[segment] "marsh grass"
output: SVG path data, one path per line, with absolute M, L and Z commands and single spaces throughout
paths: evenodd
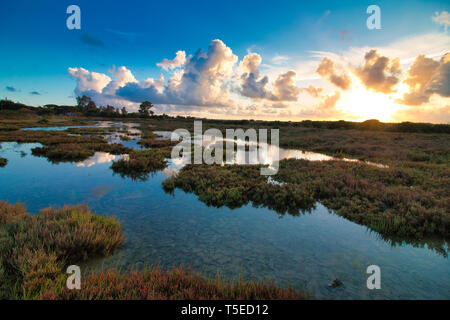
M 82 144 L 70 143 L 64 143 L 43 147 L 37 147 L 32 150 L 32 154 L 36 156 L 42 156 L 48 158 L 50 161 L 55 163 L 67 161 L 80 161 L 84 160 L 93 155 L 98 151 L 112 153 L 110 154 L 118 155 L 125 154 L 131 151 L 131 149 L 123 146 L 123 145 L 115 143 L 114 144 L 96 143 L 86 143 Z
M 8 203 L 9 202 L 0 201 L 0 227 L 12 221 L 17 218 L 21 218 L 23 216 L 28 213 L 27 212 L 25 206 L 21 203 L 17 203 L 13 205 Z
M 147 148 L 159 148 L 173 146 L 179 143 L 178 141 L 173 141 L 165 139 L 166 140 L 147 139 L 142 139 L 137 143 Z
M 135 180 L 146 181 L 151 173 L 164 169 L 167 164 L 166 158 L 170 157 L 170 149 L 166 148 L 160 148 L 162 149 L 142 150 L 134 150 L 128 154 L 128 158 L 123 158 L 113 162 L 111 168 L 114 172 L 119 174 L 123 177 L 129 177 Z
M 245 281 L 241 279 L 234 281 L 223 280 L 218 273 L 215 279 L 204 278 L 201 274 L 186 270 L 181 266 L 167 270 L 163 270 L 158 267 L 147 267 L 139 271 L 132 269 L 126 272 L 121 272 L 115 268 L 109 269 L 98 273 L 92 272 L 84 277 L 81 290 L 69 290 L 62 288 L 58 290 L 49 290 L 41 293 L 41 298 L 50 299 L 66 299 L 97 300 L 113 299 L 122 300 L 205 300 L 227 299 L 228 300 L 243 299 L 247 300 L 304 299 L 311 298 L 307 293 L 289 288 L 283 288 L 271 281 Z
M 82 288 L 78 290 L 67 290 L 65 269 L 68 265 L 100 255 L 109 255 L 125 241 L 120 223 L 114 219 L 92 214 L 86 205 L 66 206 L 59 209 L 47 208 L 40 211 L 38 215 L 29 215 L 21 203 L 13 205 L 0 200 L 0 280 L 0 299 L 95 299 L 99 300 L 114 299 L 307 299 L 309 295 L 291 288 L 282 288 L 271 281 L 232 281 L 222 280 L 219 275 L 213 280 L 181 267 L 175 267 L 170 270 L 161 270 L 158 266 L 145 268 L 139 271 L 133 269 L 123 272 L 115 267 L 104 271 L 87 273 L 82 281 Z
M 47 157 L 50 161 L 55 163 L 67 161 L 81 161 L 86 159 L 91 156 L 96 152 L 106 152 L 117 155 L 122 154 L 126 154 L 132 150 L 120 144 L 110 144 L 101 136 L 92 135 L 88 137 L 69 134 L 67 131 L 46 131 L 42 130 L 30 131 L 18 130 L 20 131 L 8 131 L 4 132 L 0 131 L 0 141 L 14 141 L 20 143 L 41 143 L 44 147 L 37 147 L 32 149 L 32 154 L 36 156 Z
M 297 128 L 287 127 L 280 129 L 280 146 L 288 148 L 297 148 L 304 149 L 309 151 L 325 153 L 337 157 L 347 157 L 389 164 L 389 163 L 402 161 L 425 162 L 440 164 L 446 163 L 450 163 L 450 135 L 446 133 L 437 134 L 393 132 L 364 131 L 358 130 L 339 130 L 308 128 Z
M 450 138 L 448 125 L 410 124 L 383 124 L 373 121 L 363 123 L 335 122 L 305 122 L 299 123 L 203 120 L 203 130 L 214 127 L 224 132 L 225 128 L 280 128 L 280 146 L 324 153 L 337 157 L 345 157 L 385 164 L 389 168 L 378 168 L 359 163 L 338 161 L 326 162 L 312 162 L 301 160 L 282 160 L 280 170 L 274 180 L 285 183 L 277 186 L 269 184 L 259 176 L 259 166 L 185 166 L 178 175 L 162 183 L 166 191 L 171 192 L 176 188 L 197 194 L 200 200 L 210 205 L 236 208 L 250 202 L 268 207 L 280 213 L 298 214 L 312 209 L 317 201 L 322 202 L 338 214 L 360 224 L 365 225 L 387 237 L 406 237 L 419 240 L 433 236 L 441 240 L 449 239 L 450 185 Z M 58 121 L 67 125 L 71 121 L 49 118 L 48 124 L 28 119 L 17 120 L 1 119 L 0 124 L 0 141 L 39 142 L 45 146 L 33 149 L 33 154 L 45 156 L 54 162 L 83 160 L 98 151 L 120 154 L 129 153 L 129 160 L 124 159 L 114 162 L 111 168 L 122 176 L 144 181 L 153 173 L 166 167 L 166 158 L 170 157 L 171 140 L 159 140 L 155 130 L 193 129 L 193 119 L 157 119 L 139 120 L 142 137 L 140 144 L 153 149 L 149 150 L 132 151 L 120 145 L 109 145 L 102 135 L 109 132 L 110 128 L 77 128 L 66 132 L 50 131 L 11 131 L 18 127 L 55 125 Z M 69 133 L 92 134 L 88 137 L 69 135 Z
M 73 264 L 91 257 L 110 254 L 123 243 L 124 239 L 120 223 L 114 219 L 93 214 L 86 205 L 68 206 L 58 209 L 52 207 L 41 210 L 38 215 L 30 215 L 26 213 L 24 207 L 19 204 L 13 205 L 0 201 L 0 271 L 0 275 L 3 281 L 0 287 L 0 298 L 35 298 L 39 296 L 41 291 L 52 287 L 59 278 L 64 278 L 64 268 L 69 264 Z

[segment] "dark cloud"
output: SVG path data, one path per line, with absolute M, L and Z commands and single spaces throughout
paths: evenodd
M 11 86 L 6 86 L 5 89 L 10 92 L 17 92 L 19 91 L 15 88 Z
M 269 81 L 268 76 L 260 77 L 259 66 L 261 63 L 261 57 L 255 53 L 251 53 L 244 57 L 239 67 L 240 67 L 242 73 L 241 78 L 241 87 L 240 92 L 243 96 L 255 99 L 265 99 L 275 101 L 296 101 L 301 89 L 296 86 L 295 79 L 296 74 L 294 71 L 289 71 L 283 74 L 280 74 L 274 82 L 272 91 L 266 88 Z
M 241 78 L 241 87 L 240 92 L 243 96 L 255 99 L 265 99 L 268 97 L 269 93 L 266 87 L 269 81 L 267 76 L 260 78 L 259 66 L 262 60 L 259 54 L 255 53 L 250 53 L 244 57 L 240 64 L 239 68 L 240 68 L 242 73 Z
M 42 94 L 37 91 L 31 91 L 30 94 L 33 95 L 40 95 Z
M 86 44 L 92 46 L 104 46 L 104 43 L 99 39 L 93 35 L 88 33 L 83 33 L 82 35 L 81 33 L 80 40 L 82 41 Z
M 391 93 L 395 91 L 394 88 L 399 81 L 399 76 L 401 73 L 399 58 L 394 59 L 390 59 L 387 57 L 378 55 L 377 50 L 371 50 L 365 54 L 365 61 L 364 65 L 355 69 L 355 73 L 360 79 L 366 88 L 378 92 L 386 93 Z

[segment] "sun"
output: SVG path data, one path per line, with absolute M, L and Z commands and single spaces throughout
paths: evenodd
M 342 111 L 351 114 L 356 121 L 361 121 L 369 119 L 377 119 L 384 122 L 388 122 L 393 120 L 392 114 L 404 108 L 404 107 L 394 102 L 402 93 L 396 92 L 391 94 L 369 91 L 358 81 L 354 81 L 354 86 L 349 90 L 342 93 L 341 98 L 338 104 L 342 109 Z

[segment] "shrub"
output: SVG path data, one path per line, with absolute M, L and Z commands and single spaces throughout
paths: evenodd
M 16 297 L 29 298 L 36 297 L 40 291 L 50 287 L 57 277 L 64 275 L 63 270 L 66 264 L 72 264 L 96 255 L 107 255 L 122 244 L 124 240 L 120 223 L 113 219 L 96 215 L 90 212 L 87 206 L 82 205 L 74 206 L 65 206 L 59 209 L 52 208 L 42 209 L 38 215 L 28 215 L 21 205 L 12 205 L 1 203 L 1 217 L 6 223 L 1 225 L 0 232 L 0 267 L 2 275 L 6 281 L 0 288 L 0 297 Z
M 23 204 L 19 203 L 17 203 L 13 205 L 7 202 L 1 201 L 0 199 L 0 226 L 4 225 L 10 222 L 19 217 L 19 218 L 26 214 L 26 210 Z
M 134 150 L 130 152 L 128 158 L 123 158 L 117 161 L 114 161 L 111 167 L 114 172 L 119 174 L 123 177 L 129 177 L 135 180 L 139 180 L 143 181 L 147 180 L 149 174 L 165 168 L 167 163 L 166 158 L 170 156 L 170 149 L 153 149 L 151 150 Z

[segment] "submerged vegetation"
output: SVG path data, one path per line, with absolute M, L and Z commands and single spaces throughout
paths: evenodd
M 0 167 L 3 167 L 7 165 L 8 160 L 5 158 L 1 158 L 0 156 Z
M 124 242 L 121 224 L 113 218 L 99 216 L 90 212 L 87 206 L 65 206 L 59 209 L 52 208 L 42 209 L 38 215 L 29 215 L 22 204 L 12 205 L 6 202 L 0 201 L 0 278 L 0 299 L 7 299 L 304 299 L 309 297 L 303 292 L 282 288 L 272 282 L 256 281 L 224 281 L 218 276 L 215 280 L 211 280 L 191 271 L 185 271 L 182 267 L 166 271 L 161 270 L 157 267 L 145 268 L 140 271 L 133 270 L 122 272 L 115 268 L 97 273 L 93 272 L 87 275 L 82 281 L 82 287 L 79 291 L 66 289 L 66 279 L 65 268 L 69 265 L 99 255 L 109 255 Z
M 277 183 L 268 183 L 266 177 L 260 175 L 260 166 L 250 165 L 186 165 L 178 174 L 164 181 L 163 186 L 168 193 L 177 188 L 197 194 L 199 199 L 209 205 L 236 208 L 251 202 L 256 206 L 265 206 L 282 214 L 286 212 L 297 215 L 304 211 L 308 211 L 315 207 L 315 203 L 319 201 L 340 215 L 354 222 L 365 225 L 383 235 L 419 239 L 430 237 L 438 237 L 446 240 L 450 239 L 450 172 L 448 166 L 442 165 L 429 170 L 430 165 L 410 163 L 406 165 L 386 168 L 382 168 L 362 163 L 338 161 L 312 161 L 291 159 L 281 161 L 278 174 L 272 177 Z M 444 241 L 431 245 L 445 254 Z

